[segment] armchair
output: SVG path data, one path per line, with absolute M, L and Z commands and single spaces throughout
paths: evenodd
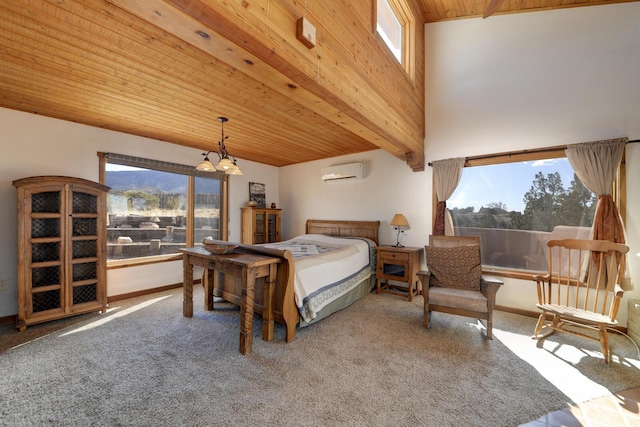
M 429 239 L 429 246 L 425 246 L 425 251 L 428 271 L 419 271 L 418 276 L 422 285 L 424 300 L 424 327 L 429 328 L 431 312 L 436 311 L 484 320 L 487 338 L 492 339 L 493 312 L 495 304 L 495 296 L 503 282 L 493 278 L 483 277 L 481 273 L 480 241 L 479 237 L 443 236 L 431 235 Z

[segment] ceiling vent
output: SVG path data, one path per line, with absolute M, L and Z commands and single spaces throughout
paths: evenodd
M 363 163 L 352 163 L 350 164 L 346 164 L 333 166 L 322 168 L 321 172 L 322 180 L 326 182 L 341 182 L 345 181 L 358 180 L 362 179 L 363 169 Z

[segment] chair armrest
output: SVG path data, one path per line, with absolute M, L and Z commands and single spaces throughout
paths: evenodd
M 615 288 L 614 295 L 615 298 L 622 298 L 624 291 L 620 284 L 615 284 Z
M 550 290 L 546 293 L 544 287 L 545 283 L 549 283 L 551 277 L 550 274 L 545 274 L 543 275 L 533 275 L 533 279 L 536 283 L 536 288 L 537 292 L 538 302 L 540 304 L 548 303 L 548 301 Z
M 609 317 L 611 321 L 615 321 L 617 317 L 618 312 L 620 303 L 624 292 L 622 288 L 619 284 L 615 284 L 615 289 L 612 304 L 610 310 Z
M 426 270 L 421 270 L 416 273 L 421 284 L 421 288 L 423 296 L 428 299 L 428 292 L 430 285 L 430 278 L 431 274 L 430 271 Z
M 503 284 L 503 281 L 493 277 L 481 276 L 481 281 L 480 285 L 481 287 L 481 291 L 486 297 L 490 293 L 495 294 Z
M 541 283 L 545 282 L 550 278 L 550 274 L 546 274 L 542 275 L 538 274 L 539 275 L 534 275 L 532 276 L 533 280 L 537 282 L 537 283 Z
M 427 270 L 421 270 L 416 273 L 419 279 L 422 284 L 424 290 L 425 285 L 429 286 L 428 285 L 431 273 Z
M 487 300 L 489 311 L 493 310 L 495 304 L 495 300 L 496 294 L 499 289 L 503 284 L 503 281 L 496 278 L 492 277 L 481 276 L 480 289 L 481 293 L 487 298 Z
M 417 274 L 419 280 L 421 284 L 422 289 L 422 293 L 424 300 L 425 313 L 428 313 L 429 295 L 429 286 L 431 273 L 427 270 L 420 270 Z

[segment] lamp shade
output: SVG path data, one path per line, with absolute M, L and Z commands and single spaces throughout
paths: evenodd
M 216 166 L 216 170 L 221 171 L 225 171 L 229 169 L 233 166 L 233 162 L 228 158 L 222 158 L 218 164 Z
M 390 225 L 395 226 L 409 226 L 409 225 L 406 219 L 403 214 L 395 214 L 391 222 L 390 221 Z
M 212 172 L 216 170 L 215 166 L 214 166 L 207 156 L 203 161 L 200 162 L 196 168 L 197 170 L 207 172 Z
M 225 171 L 226 174 L 233 175 L 243 175 L 243 174 L 239 167 L 234 163 L 230 168 Z

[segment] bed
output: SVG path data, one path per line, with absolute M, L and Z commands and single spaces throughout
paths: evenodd
M 265 245 L 239 245 L 238 251 L 258 253 L 281 258 L 278 268 L 275 292 L 275 320 L 285 325 L 287 343 L 294 340 L 297 326 L 304 327 L 314 323 L 351 304 L 370 292 L 375 284 L 375 261 L 374 248 L 378 243 L 379 221 L 351 221 L 307 220 L 305 234 L 284 242 Z M 213 294 L 239 306 L 241 300 L 240 296 L 241 284 L 236 279 L 224 277 L 213 290 Z M 256 282 L 254 312 L 263 313 L 263 283 Z M 304 286 L 310 282 L 311 287 L 304 291 Z

